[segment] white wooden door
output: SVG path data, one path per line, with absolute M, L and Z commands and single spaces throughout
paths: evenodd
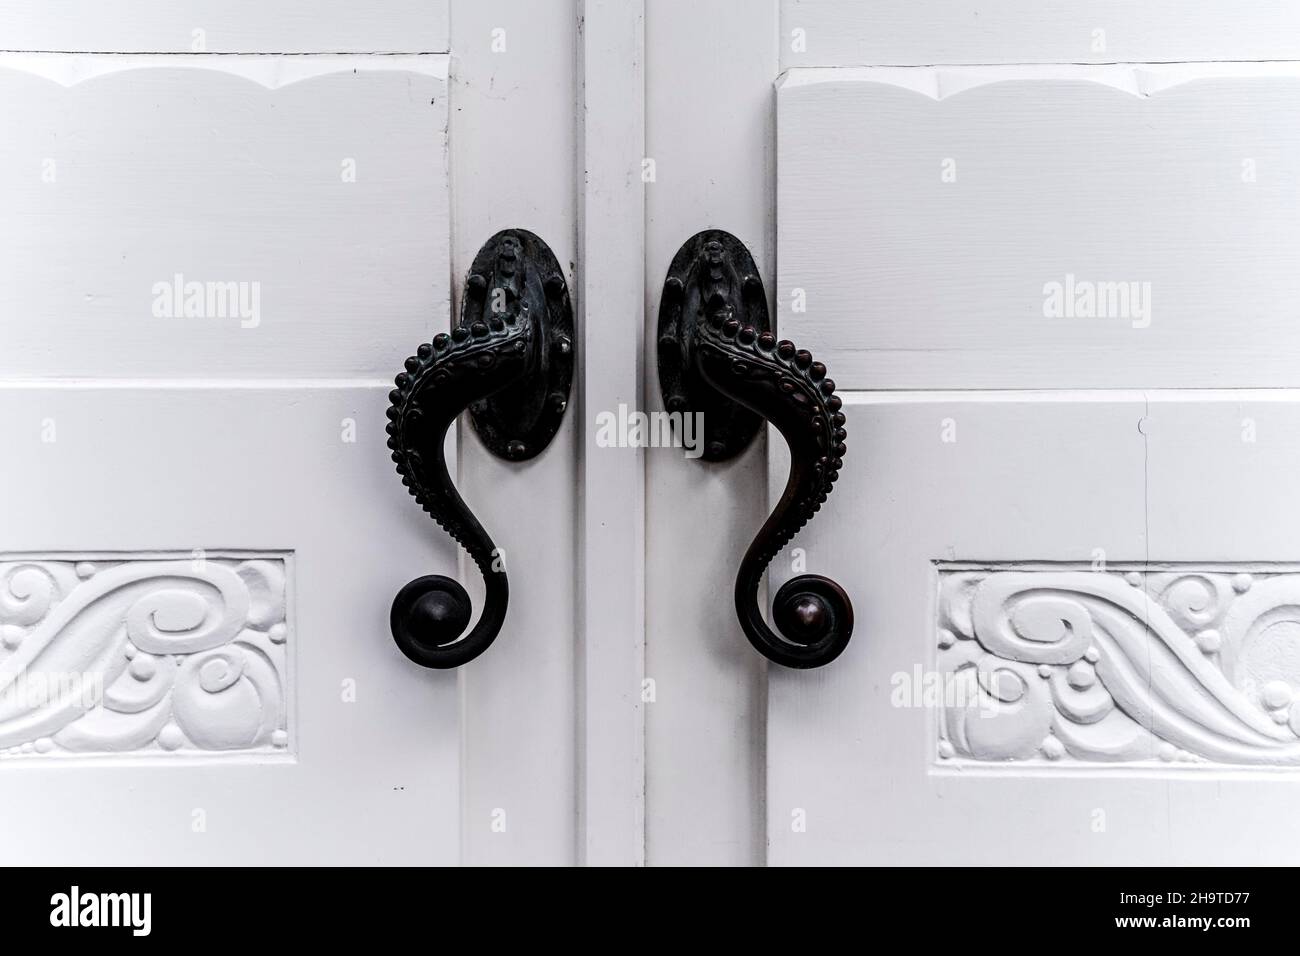
M 0 825 L 5 863 L 406 863 L 1269 862 L 1295 859 L 1294 612 L 1300 562 L 1285 481 L 1295 470 L 1295 321 L 1297 19 L 1286 5 L 1085 3 L 1048 13 L 1026 0 L 975 13 L 961 4 L 772 0 L 387 1 L 360 15 L 347 4 L 10 4 L 0 14 L 0 191 L 0 431 L 7 449 L 0 541 L 0 681 L 18 690 L 0 699 Z M 654 322 L 667 265 L 685 240 L 706 227 L 733 232 L 753 253 L 779 333 L 824 360 L 845 404 L 849 446 L 838 486 L 818 516 L 773 562 L 772 585 L 804 570 L 838 579 L 856 606 L 856 635 L 836 662 L 807 672 L 770 666 L 744 641 L 729 593 L 739 560 L 785 480 L 785 443 L 766 434 L 725 464 L 600 440 L 599 417 L 659 406 Z M 458 487 L 503 550 L 512 592 L 504 631 L 487 654 L 454 673 L 421 670 L 399 654 L 387 630 L 391 597 L 413 576 L 443 572 L 483 599 L 477 572 L 413 504 L 391 469 L 381 424 L 393 376 L 419 344 L 453 323 L 467 267 L 486 238 L 513 225 L 541 236 L 561 262 L 577 312 L 578 379 L 566 423 L 544 454 L 521 465 L 495 459 L 466 428 L 454 440 Z M 184 308 L 190 283 L 214 284 L 214 308 Z M 87 685 L 93 707 L 66 706 Z
M 843 401 L 849 440 L 839 483 L 819 514 L 772 563 L 771 589 L 804 570 L 837 579 L 855 604 L 855 634 L 842 656 L 822 669 L 792 670 L 762 662 L 744 640 L 727 596 L 742 552 L 785 482 L 789 460 L 778 436 L 734 462 L 706 466 L 661 452 L 649 458 L 647 676 L 657 678 L 658 701 L 647 708 L 647 859 L 652 862 L 815 864 L 1295 862 L 1300 835 L 1286 809 L 1298 797 L 1296 548 L 1288 479 L 1297 462 L 1296 189 L 1297 11 L 1288 7 L 1086 3 L 1051 12 L 1025 2 L 976 13 L 962 5 L 776 1 L 760 4 L 650 4 L 647 16 L 647 152 L 658 164 L 648 195 L 647 281 L 651 308 L 677 246 L 703 227 L 732 231 L 755 253 L 780 333 L 825 363 Z M 683 766 L 722 768 L 688 781 Z M 672 563 L 686 543 L 702 560 Z M 699 47 L 673 27 L 689 18 Z
M 8 4 L 0 15 L 0 209 L 0 431 L 6 451 L 0 524 L 0 856 L 7 863 L 571 863 L 579 858 L 578 617 L 578 445 L 573 413 L 545 453 L 521 466 L 494 459 L 466 428 L 456 445 L 458 487 L 503 551 L 512 587 L 507 622 L 494 647 L 458 672 L 424 670 L 402 657 L 389 635 L 389 604 L 408 579 L 435 572 L 458 578 L 481 604 L 478 572 L 406 494 L 384 444 L 386 396 L 406 357 L 452 323 L 468 264 L 488 237 L 509 226 L 532 230 L 553 249 L 577 298 L 578 4 L 437 2 L 224 4 L 195 2 Z

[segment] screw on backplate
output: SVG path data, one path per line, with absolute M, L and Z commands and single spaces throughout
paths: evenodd
M 552 409 L 557 413 L 563 413 L 567 407 L 567 397 L 564 393 L 556 391 L 550 394 L 549 401 Z
M 512 440 L 507 444 L 506 449 L 507 455 L 511 458 L 516 460 L 523 458 L 526 452 L 526 447 L 522 441 L 516 440 Z
M 725 455 L 726 449 L 724 444 L 719 441 L 710 441 L 707 446 L 708 456 L 713 459 L 721 458 Z
M 572 346 L 570 340 L 567 336 L 560 336 L 555 339 L 553 347 L 555 352 L 559 355 L 568 355 L 571 351 Z

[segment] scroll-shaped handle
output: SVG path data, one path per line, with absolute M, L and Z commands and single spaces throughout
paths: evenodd
M 439 334 L 407 360 L 390 395 L 388 445 L 402 481 L 425 511 L 463 547 L 485 578 L 485 604 L 478 621 L 467 635 L 472 611 L 469 595 L 457 581 L 441 575 L 422 576 L 406 584 L 394 599 L 390 619 L 393 637 L 404 654 L 419 665 L 440 669 L 456 667 L 476 658 L 494 642 L 505 621 L 509 590 L 503 555 L 459 494 L 449 474 L 444 449 L 446 433 L 461 412 L 469 408 L 474 427 L 489 449 L 508 460 L 521 461 L 537 455 L 557 432 L 566 407 L 572 379 L 572 312 L 563 275 L 550 249 L 532 233 L 514 228 L 497 234 L 479 251 L 467 280 L 460 325 L 449 334 Z
M 770 660 L 792 668 L 812 668 L 832 662 L 848 645 L 853 629 L 853 607 L 846 592 L 830 578 L 808 574 L 792 578 L 777 591 L 772 611 L 777 631 L 767 624 L 757 599 L 763 575 L 771 560 L 820 509 L 833 489 L 846 449 L 845 414 L 825 367 L 789 341 L 778 341 L 770 329 L 765 295 L 753 259 L 737 238 L 716 229 L 694 236 L 674 258 L 665 287 L 659 318 L 660 376 L 668 410 L 703 412 L 705 460 L 722 460 L 742 451 L 766 419 L 777 428 L 790 446 L 791 470 L 784 493 L 743 557 L 736 580 L 735 601 L 741 626 L 750 643 Z

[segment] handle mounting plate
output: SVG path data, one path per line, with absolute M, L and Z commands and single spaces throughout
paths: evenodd
M 762 333 L 771 329 L 767 300 L 757 267 L 747 248 L 734 236 L 722 230 L 705 230 L 692 237 L 680 248 L 670 264 L 661 299 L 657 331 L 659 380 L 664 406 L 671 413 L 702 414 L 704 461 L 725 461 L 745 450 L 763 425 L 761 416 L 723 395 L 703 381 L 689 355 L 698 323 L 704 322 L 707 313 L 724 303 L 733 309 L 736 319 Z
M 512 461 L 530 460 L 546 448 L 559 429 L 569 401 L 574 373 L 573 312 L 563 272 L 552 250 L 536 234 L 518 228 L 499 231 L 479 251 L 472 264 L 462 300 L 462 325 L 480 318 L 528 315 L 533 322 L 537 365 L 532 373 L 469 406 L 471 424 L 485 446 L 497 456 Z

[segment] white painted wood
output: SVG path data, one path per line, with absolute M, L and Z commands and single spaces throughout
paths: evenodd
M 356 57 L 169 57 L 0 55 L 0 116 L 8 133 L 0 142 L 0 277 L 0 375 L 13 378 L 228 376 L 238 378 L 388 377 L 446 315 L 449 297 L 449 212 L 446 153 L 446 56 Z M 246 308 L 234 311 L 215 299 L 186 318 L 183 305 L 160 298 L 181 275 L 184 283 L 236 283 Z
M 1282 390 L 1167 392 L 1149 391 L 1142 426 L 1148 450 L 1149 522 L 1152 556 L 1181 560 L 1204 559 L 1206 555 L 1226 561 L 1291 561 L 1296 559 L 1296 516 L 1285 478 L 1296 467 L 1300 444 L 1294 440 L 1296 423 L 1300 420 L 1296 391 Z
M 578 447 L 582 494 L 578 512 L 578 613 L 579 862 L 596 866 L 644 864 L 644 789 L 645 785 L 643 692 L 645 627 L 645 454 L 637 447 L 606 447 L 599 441 L 598 416 L 641 406 L 643 362 L 645 194 L 639 170 L 644 152 L 644 3 L 640 0 L 584 0 L 580 5 L 580 153 L 585 173 L 580 194 L 579 254 L 582 267 L 579 312 L 581 355 L 577 409 L 583 436 Z
M 964 63 L 1097 62 L 1208 60 L 1290 60 L 1300 56 L 1300 9 L 1285 0 L 1253 0 L 1247 4 L 1223 0 L 1096 0 L 1044 3 L 1039 0 L 1002 0 L 994 4 L 973 4 L 959 0 L 870 0 L 781 0 L 782 68 L 813 66 L 914 65 Z
M 834 575 L 852 594 L 858 619 L 854 640 L 836 664 L 816 672 L 771 671 L 769 736 L 769 837 L 773 863 L 1113 864 L 1278 863 L 1295 857 L 1300 835 L 1288 811 L 1300 782 L 1289 766 L 1300 752 L 1300 740 L 1288 726 L 1295 602 L 1296 572 L 1293 524 L 1279 508 L 1300 453 L 1284 436 L 1300 425 L 1294 392 L 848 393 L 849 453 L 835 497 L 801 537 L 813 569 Z M 917 694 L 950 655 L 968 655 L 978 668 L 1018 670 L 1022 699 L 971 711 Z M 977 582 L 974 591 L 939 587 L 944 571 L 935 562 L 965 562 Z M 1108 696 L 1114 701 L 1105 725 L 1061 715 Z M 1155 731 L 1145 750 L 1120 750 L 1121 731 L 1136 725 Z M 1063 648 L 1092 629 L 1088 656 L 1042 657 L 1054 643 Z M 1131 716 L 1154 705 L 1155 723 Z M 1029 584 L 1052 589 L 1035 595 L 1017 594 Z
M 392 595 L 418 570 L 451 572 L 453 549 L 413 517 L 405 491 L 391 473 L 382 426 L 387 390 L 383 384 L 190 385 L 176 382 L 0 388 L 0 438 L 8 452 L 0 483 L 5 509 L 0 552 L 128 559 L 181 555 L 183 567 L 200 548 L 212 570 L 231 550 L 283 553 L 289 563 L 287 630 L 290 745 L 284 757 L 234 754 L 148 754 L 148 747 L 107 756 L 55 759 L 29 754 L 3 764 L 0 856 L 5 864 L 446 864 L 458 860 L 458 721 L 454 676 L 413 668 L 393 647 L 387 620 Z M 198 694 L 210 700 L 189 701 L 229 728 L 246 723 L 256 695 L 250 678 L 221 693 L 178 682 L 171 706 Z M 111 608 L 93 604 L 75 623 L 59 630 L 58 648 L 80 640 Z M 5 612 L 27 592 L 10 582 L 0 593 Z M 155 621 L 173 628 L 186 615 L 173 596 L 171 617 Z M 193 732 L 194 720 L 173 719 Z M 203 669 L 200 680 L 222 677 Z
M 576 458 L 578 424 L 574 405 L 551 445 L 537 458 L 519 465 L 494 459 L 467 427 L 461 430 L 459 488 L 503 551 L 510 580 L 510 607 L 503 631 L 489 652 L 461 670 L 462 756 L 465 782 L 462 838 L 466 863 L 569 865 L 577 860 L 576 597 L 577 495 L 603 492 L 579 486 Z M 574 2 L 537 4 L 520 0 L 494 5 L 457 0 L 453 12 L 457 56 L 452 95 L 453 269 L 458 290 L 479 246 L 502 228 L 523 227 L 541 236 L 565 267 L 570 293 L 578 298 L 575 80 L 577 10 Z M 462 567 L 461 578 L 480 608 L 481 584 L 473 567 Z
M 764 861 L 762 724 L 765 696 L 764 662 L 752 651 L 739 628 L 730 594 L 739 560 L 764 518 L 764 436 L 738 459 L 717 466 L 684 459 L 681 449 L 653 448 L 646 455 L 646 677 L 654 682 L 654 702 L 646 705 L 647 790 L 646 855 L 651 865 L 755 865 Z M 771 85 L 777 71 L 777 0 L 660 0 L 648 5 L 646 25 L 646 151 L 654 166 L 654 179 L 646 188 L 646 356 L 656 356 L 655 319 L 667 267 L 680 245 L 701 229 L 718 226 L 734 233 L 747 244 L 771 290 L 775 270 L 772 211 L 774 122 Z M 663 411 L 654 358 L 645 363 L 646 408 Z
M 155 17 L 102 4 L 8 5 L 0 20 L 1 69 L 0 200 L 10 214 L 0 228 L 0 436 L 20 454 L 0 482 L 21 507 L 0 532 L 0 552 L 77 573 L 75 558 L 140 566 L 207 547 L 218 569 L 250 560 L 286 561 L 285 740 L 211 756 L 146 740 L 120 752 L 3 754 L 6 862 L 456 862 L 481 864 L 955 862 L 1278 862 L 1295 855 L 1294 773 L 1223 755 L 1204 727 L 1155 760 L 1018 738 L 1012 730 L 958 738 L 946 710 L 891 707 L 892 674 L 939 665 L 940 577 L 1023 575 L 1083 594 L 1100 548 L 1107 588 L 1174 618 L 1186 590 L 1148 592 L 1163 575 L 1194 573 L 1247 609 L 1300 573 L 1283 499 L 1299 415 L 1292 392 L 970 392 L 960 389 L 1295 385 L 1294 278 L 1297 67 L 1289 62 L 1067 67 L 1052 62 L 1297 58 L 1292 6 L 1091 2 L 1049 12 L 1017 2 L 974 13 L 956 5 L 725 0 L 477 4 L 460 0 L 355 10 L 326 5 L 170 4 Z M 837 494 L 792 545 L 851 592 L 859 634 L 834 666 L 807 674 L 767 668 L 741 637 L 729 596 L 736 565 L 785 473 L 779 439 L 722 466 L 596 445 L 593 415 L 625 404 L 658 410 L 652 324 L 667 261 L 687 237 L 711 225 L 737 233 L 762 267 L 782 334 L 813 350 L 848 394 L 849 452 Z M 526 466 L 497 462 L 466 429 L 459 437 L 458 484 L 503 548 L 512 583 L 510 617 L 494 649 L 454 677 L 414 669 L 392 647 L 385 618 L 393 592 L 413 574 L 450 570 L 452 546 L 409 502 L 378 445 L 387 380 L 416 345 L 447 325 L 450 301 L 480 243 L 507 225 L 536 231 L 558 254 L 579 310 L 581 385 L 556 443 Z M 1289 727 L 1287 654 L 1255 636 L 1234 644 L 1233 698 L 1199 667 L 1173 668 L 1175 702 L 1230 701 L 1251 732 Z M 1152 324 L 1043 317 L 1044 285 L 1066 279 L 1152 282 Z M 153 285 L 179 272 L 192 281 L 262 282 L 260 321 L 155 318 Z M 188 56 L 196 27 L 212 52 L 357 54 Z M 183 729 L 214 742 L 239 720 Z M 914 69 L 812 70 L 857 64 L 920 64 Z M 135 51 L 143 55 L 47 55 L 57 49 Z M 482 603 L 476 572 L 462 562 L 457 575 Z M 343 704 L 340 682 L 356 675 L 359 702 Z M 338 440 L 346 417 L 360 423 L 356 446 Z M 173 592 L 163 603 L 181 618 L 192 601 Z M 793 288 L 808 294 L 808 312 L 791 311 Z
M 778 28 L 754 26 L 770 9 L 756 4 L 710 30 L 723 4 L 651 5 L 647 12 L 647 153 L 657 164 L 647 195 L 647 299 L 653 316 L 666 262 L 682 240 L 703 226 L 726 227 L 747 241 L 770 279 L 772 246 L 763 247 L 765 194 L 740 209 L 716 197 L 752 197 L 764 141 L 762 109 L 742 106 L 747 63 L 764 85 L 777 80 L 777 312 L 780 331 L 827 363 L 848 405 L 849 450 L 835 495 L 794 542 L 810 570 L 844 583 L 858 611 L 857 635 L 842 659 L 816 672 L 763 669 L 739 638 L 728 599 L 735 560 L 762 517 L 763 471 L 691 469 L 660 452 L 647 455 L 647 676 L 656 679 L 657 702 L 647 707 L 647 862 L 761 862 L 763 847 L 715 810 L 751 783 L 757 792 L 732 804 L 763 808 L 771 863 L 1278 863 L 1294 856 L 1300 833 L 1288 823 L 1295 773 L 1259 768 L 1290 753 L 1282 680 L 1293 622 L 1286 607 L 1265 619 L 1286 635 L 1235 641 L 1256 604 L 1295 585 L 1294 531 L 1277 508 L 1295 464 L 1292 392 L 1134 392 L 1132 388 L 1296 386 L 1297 344 L 1287 303 L 1298 299 L 1287 252 L 1296 245 L 1295 64 L 1178 61 L 1296 59 L 1296 11 L 1289 5 L 1080 3 L 1054 11 L 1016 2 L 978 11 L 949 4 L 781 2 Z M 891 705 L 892 676 L 946 664 L 954 647 L 940 650 L 940 582 L 977 573 L 990 595 L 1019 574 L 1077 596 L 1095 585 L 1130 612 L 1130 648 L 1151 650 L 1186 729 L 1153 726 L 1143 752 L 1120 748 L 1106 724 L 1101 742 L 998 728 L 957 736 L 960 714 Z M 1044 285 L 1078 281 L 1152 283 L 1152 321 L 1045 317 Z M 1113 645 L 1049 668 L 1041 683 L 1099 680 L 1122 722 L 1138 704 L 1115 689 Z M 1226 668 L 1194 622 L 1200 579 L 1241 599 L 1225 617 Z M 746 768 L 743 754 L 764 752 L 740 699 L 768 709 L 765 770 Z M 784 444 L 772 440 L 767 487 L 781 488 L 786 472 Z M 733 740 L 754 733 L 753 749 L 719 744 L 722 712 L 734 716 Z M 1070 63 L 1160 60 L 1171 65 L 1070 67 Z M 790 548 L 774 562 L 774 585 L 793 572 Z M 1251 737 L 1246 753 L 1224 746 L 1223 734 Z M 913 69 L 806 69 L 901 64 Z M 794 289 L 807 295 L 807 311 L 792 309 Z M 805 50 L 791 48 L 795 27 L 804 28 Z M 754 694 L 734 692 L 753 673 Z M 690 561 L 679 549 L 692 526 Z
M 1291 252 L 1299 244 L 1300 68 L 1289 63 L 1104 67 L 1069 66 L 791 71 L 779 85 L 779 311 L 798 320 L 799 342 L 827 364 L 838 383 L 853 388 L 1294 386 L 1300 383 L 1300 337 L 1293 307 L 1300 290 Z M 1133 300 L 1089 308 L 1083 292 L 1087 286 L 1135 293 Z M 1069 300 L 1063 309 L 1052 302 L 1057 289 Z
M 342 646 L 354 649 L 347 670 L 388 696 L 356 731 L 298 701 L 292 775 L 241 790 L 242 766 L 200 767 L 229 828 L 243 825 L 241 837 L 199 852 L 179 837 L 120 853 L 125 837 L 83 836 L 75 862 L 446 862 L 566 864 L 576 859 L 575 621 L 576 479 L 573 418 L 542 457 L 521 466 L 496 461 L 472 436 L 461 442 L 455 471 L 466 498 L 501 544 L 511 576 L 511 614 L 493 651 L 457 675 L 426 673 L 403 659 L 388 635 L 388 606 L 399 587 L 418 573 L 454 573 L 482 605 L 476 570 L 449 567 L 453 546 L 405 495 L 378 434 L 361 471 L 347 471 L 331 458 L 342 415 L 314 395 L 360 390 L 370 401 L 355 417 L 362 435 L 380 423 L 391 377 L 419 344 L 449 324 L 449 300 L 482 242 L 507 225 L 533 229 L 553 247 L 576 293 L 575 8 L 520 3 L 485 11 L 463 5 L 459 86 L 448 90 L 448 56 L 223 57 L 10 55 L 0 76 L 17 135 L 0 148 L 0 161 L 18 173 L 35 161 L 35 183 L 67 194 L 37 193 L 22 178 L 4 177 L 20 215 L 10 218 L 2 312 L 32 320 L 5 322 L 0 385 L 42 396 L 31 380 L 59 380 L 56 396 L 92 388 L 105 443 L 114 435 L 121 452 L 74 462 L 67 480 L 107 467 L 121 476 L 98 487 L 94 521 L 63 508 L 59 483 L 37 491 L 39 458 L 23 466 L 31 533 L 0 542 L 0 551 L 184 550 L 207 540 L 215 548 L 292 550 L 303 647 L 293 687 L 339 697 Z M 168 325 L 131 312 L 141 274 L 148 294 L 162 264 L 195 280 L 262 281 L 264 309 L 254 327 Z M 264 497 L 240 520 L 218 498 L 162 493 L 158 521 L 132 520 L 132 502 L 157 499 L 171 472 L 154 465 L 149 451 L 158 441 L 215 484 L 225 475 L 204 449 L 250 444 L 227 465 L 253 474 Z M 338 794 L 297 817 L 278 838 L 254 842 L 285 815 L 245 826 L 243 819 L 271 791 L 329 789 L 346 772 Z M 180 426 L 118 409 L 134 395 L 132 408 L 174 405 L 194 450 L 172 438 Z M 285 415 L 309 416 L 325 407 L 333 423 L 285 440 Z M 122 792 L 138 779 L 101 763 L 78 779 L 81 793 L 107 773 Z M 530 143 L 526 165 L 500 146 L 500 130 L 512 129 Z M 186 419 L 189 389 L 213 411 Z M 56 159 L 54 183 L 39 181 L 46 154 Z M 354 560 L 368 562 L 359 580 L 340 569 Z M 245 475 L 224 495 L 252 495 Z M 390 724 L 399 728 L 391 746 L 374 729 Z M 134 479 L 138 460 L 150 461 L 148 480 Z M 308 652 L 306 642 L 319 633 L 326 650 Z M 327 559 L 318 555 L 322 537 L 337 546 Z M 449 101 L 454 94 L 456 130 L 449 134 Z
M 341 0 L 106 0 L 9 0 L 0 11 L 0 50 L 137 53 L 304 53 L 327 52 L 389 53 L 445 52 L 449 49 L 448 0 L 376 0 L 362 5 Z

